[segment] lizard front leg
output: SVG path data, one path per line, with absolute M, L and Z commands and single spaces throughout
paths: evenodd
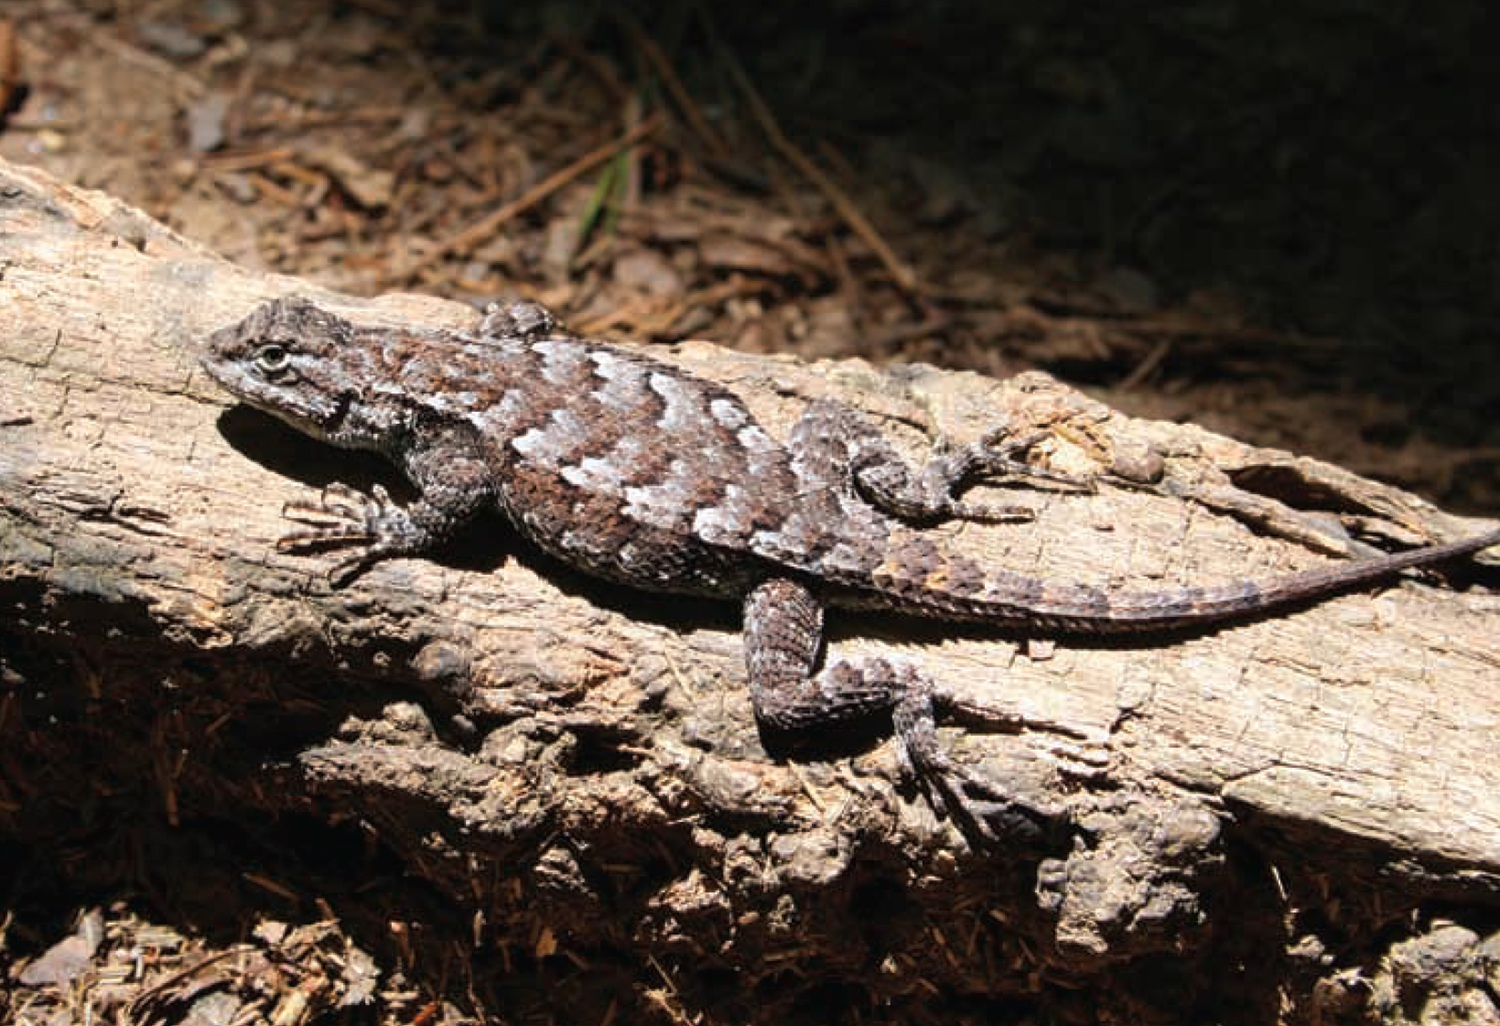
M 300 525 L 278 539 L 278 547 L 289 550 L 354 547 L 327 570 L 330 580 L 343 581 L 380 560 L 430 551 L 492 501 L 494 492 L 489 468 L 473 448 L 450 436 L 409 453 L 402 462 L 407 477 L 419 490 L 418 498 L 405 506 L 397 505 L 378 483 L 369 495 L 338 482 L 325 487 L 317 500 L 295 500 L 284 504 L 282 515 Z
M 976 713 L 969 705 L 949 698 L 946 692 L 914 667 L 881 659 L 837 660 L 818 670 L 817 663 L 823 635 L 823 605 L 805 585 L 784 577 L 764 581 L 745 598 L 744 609 L 745 650 L 752 703 L 760 723 L 780 731 L 814 730 L 886 713 L 892 718 L 901 770 L 989 838 L 1034 839 L 1043 833 L 1039 813 L 1022 805 L 992 782 L 953 761 L 941 745 L 935 727 L 938 706 L 950 706 Z

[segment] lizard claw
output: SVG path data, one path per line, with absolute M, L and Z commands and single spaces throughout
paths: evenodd
M 431 542 L 431 530 L 414 516 L 412 510 L 427 509 L 420 501 L 412 507 L 403 507 L 394 502 L 384 486 L 377 484 L 366 494 L 341 483 L 331 483 L 324 488 L 316 500 L 297 500 L 286 503 L 283 508 L 284 517 L 299 525 L 278 539 L 278 549 L 294 551 L 312 549 L 341 548 L 350 549 L 327 570 L 330 581 L 336 584 L 345 581 L 363 569 L 383 559 L 421 551 Z
M 1069 490 L 1087 492 L 1095 490 L 1093 481 L 1031 465 L 1020 457 L 1047 434 L 1039 428 L 1023 434 L 1013 434 L 1007 425 L 1001 425 L 966 447 L 940 442 L 928 462 L 915 472 L 880 447 L 872 447 L 854 457 L 850 470 L 855 488 L 870 505 L 913 524 L 922 525 L 956 518 L 985 523 L 1028 522 L 1035 519 L 1035 510 L 1025 505 L 968 502 L 958 496 L 969 484 L 979 481 L 1045 481 Z
M 1023 459 L 1024 454 L 1047 436 L 1048 432 L 1040 427 L 1019 433 L 1013 432 L 1009 424 L 1002 423 L 985 434 L 972 446 L 964 452 L 967 462 L 964 474 L 984 478 L 1010 478 L 1051 482 L 1076 491 L 1091 493 L 1097 489 L 1094 480 L 1034 466 Z
M 294 500 L 283 505 L 283 517 L 302 526 L 285 533 L 277 542 L 278 548 L 287 551 L 349 546 L 355 546 L 327 569 L 326 576 L 331 584 L 342 584 L 377 559 L 381 536 L 380 525 L 388 516 L 392 504 L 388 491 L 377 483 L 368 495 L 340 482 L 334 482 L 324 487 L 316 500 Z
M 934 689 L 931 683 L 919 678 L 912 680 L 893 713 L 898 761 L 905 776 L 916 781 L 935 808 L 939 806 L 990 844 L 1033 847 L 1058 838 L 1058 830 L 1066 827 L 1061 809 L 1037 808 L 1019 794 L 968 767 L 956 763 L 940 743 L 933 714 Z
M 987 433 L 971 445 L 951 451 L 930 461 L 924 472 L 928 493 L 937 496 L 945 516 L 987 523 L 1028 522 L 1035 519 L 1035 510 L 1025 505 L 976 503 L 961 500 L 954 494 L 970 482 L 982 480 L 1046 481 L 1072 491 L 1092 492 L 1095 484 L 1090 480 L 1034 466 L 1023 459 L 1024 453 L 1046 436 L 1046 430 L 1034 429 L 1022 434 L 1013 434 L 1008 425 L 1002 424 Z
M 958 821 L 967 825 L 987 843 L 997 845 L 1034 847 L 1050 837 L 1057 830 L 1056 816 L 1030 806 L 1015 795 L 973 770 L 954 763 L 948 755 L 935 748 L 918 754 L 900 745 L 900 762 L 911 770 L 911 774 L 933 805 L 944 809 Z
M 350 542 L 374 542 L 378 536 L 375 526 L 390 504 L 389 495 L 382 486 L 376 484 L 372 495 L 368 496 L 344 484 L 335 482 L 324 487 L 317 500 L 294 500 L 283 504 L 283 517 L 304 526 L 287 532 L 276 542 L 280 549 L 296 549 L 346 544 Z

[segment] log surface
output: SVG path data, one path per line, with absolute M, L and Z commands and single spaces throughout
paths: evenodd
M 1223 918 L 1276 945 L 1287 910 L 1344 894 L 1345 915 L 1368 931 L 1430 898 L 1500 905 L 1499 611 L 1493 566 L 1475 566 L 1188 637 L 1081 646 L 891 618 L 834 617 L 830 648 L 906 658 L 1014 719 L 1014 731 L 945 726 L 957 758 L 1005 781 L 1062 825 L 1061 840 L 1038 852 L 985 851 L 901 782 L 888 739 L 772 759 L 757 732 L 746 693 L 736 609 L 630 592 L 592 581 L 538 555 L 488 517 L 433 560 L 392 560 L 335 590 L 315 557 L 277 552 L 281 505 L 332 481 L 394 483 L 390 469 L 303 438 L 221 394 L 195 364 L 203 337 L 274 295 L 306 294 L 360 321 L 458 326 L 475 317 L 464 305 L 402 294 L 364 301 L 236 268 L 105 195 L 73 189 L 26 168 L 0 164 L 0 589 L 12 614 L 0 635 L 29 741 L 144 770 L 143 788 L 174 827 L 228 800 L 247 810 L 310 809 L 331 822 L 351 817 L 454 902 L 482 907 L 494 931 L 546 924 L 581 949 L 636 949 L 743 970 L 745 993 L 791 1007 L 801 986 L 774 975 L 793 962 L 857 979 L 887 1000 L 921 992 L 924 976 L 992 994 L 1035 991 L 1037 962 L 1076 980 L 1148 954 L 1223 958 Z M 1081 474 L 1117 473 L 1146 483 L 1084 495 L 979 488 L 976 498 L 1033 505 L 1034 523 L 940 527 L 945 543 L 1014 571 L 1096 585 L 1163 589 L 1277 575 L 1364 551 L 1353 535 L 1409 544 L 1460 537 L 1484 528 L 1337 468 L 1179 425 L 1131 420 L 1039 373 L 1004 382 L 917 366 L 880 371 L 855 360 L 803 365 L 690 342 L 651 353 L 726 384 L 780 437 L 810 400 L 832 395 L 870 414 L 913 459 L 940 437 L 971 441 L 998 423 L 1046 429 L 1050 465 Z M 904 892 L 907 921 L 879 940 L 850 935 L 878 881 Z M 48 702 L 74 703 L 108 719 L 48 721 Z M 19 834 L 31 793 L 20 785 L 6 814 Z M 894 952 L 886 978 L 868 966 Z M 1257 870 L 1226 854 L 1253 850 Z M 953 931 L 934 947 L 930 922 Z

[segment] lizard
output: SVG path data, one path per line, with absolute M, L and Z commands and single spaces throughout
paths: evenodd
M 538 303 L 491 304 L 472 331 L 361 327 L 307 299 L 278 298 L 210 335 L 199 359 L 204 371 L 234 397 L 336 447 L 374 451 L 396 465 L 418 495 L 401 506 L 378 484 L 367 494 L 332 484 L 316 499 L 288 501 L 282 512 L 297 525 L 277 543 L 288 550 L 345 548 L 329 577 L 340 581 L 386 558 L 425 555 L 483 510 L 497 508 L 523 538 L 586 574 L 647 591 L 741 602 L 746 671 L 754 713 L 763 729 L 803 734 L 874 716 L 890 716 L 901 771 L 987 835 L 995 822 L 1026 830 L 1027 812 L 1013 808 L 1002 787 L 954 760 L 937 738 L 937 713 L 987 714 L 911 664 L 880 658 L 822 658 L 825 609 L 876 610 L 1064 635 L 1157 634 L 1265 615 L 1500 544 L 1500 528 L 1465 539 L 1303 571 L 1268 581 L 1135 592 L 1052 582 L 980 564 L 939 544 L 930 528 L 946 519 L 1008 519 L 1016 510 L 969 503 L 959 493 L 978 477 L 1033 472 L 996 433 L 968 446 L 941 448 L 921 467 L 910 466 L 871 420 L 832 399 L 812 402 L 781 443 L 771 437 L 728 388 L 628 348 L 575 337 Z

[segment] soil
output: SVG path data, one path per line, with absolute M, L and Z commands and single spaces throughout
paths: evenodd
M 118 195 L 234 260 L 360 295 L 401 289 L 469 300 L 535 298 L 583 334 L 667 342 L 695 336 L 756 352 L 930 363 L 1003 377 L 1044 368 L 1132 414 L 1194 422 L 1250 442 L 1312 454 L 1471 513 L 1500 509 L 1500 224 L 1496 62 L 1471 48 L 1482 6 L 1361 8 L 1328 0 L 1272 12 L 1225 0 L 1154 13 L 1105 5 L 846 3 L 814 14 L 802 5 L 672 5 L 641 23 L 601 5 L 401 5 L 387 0 L 295 5 L 252 0 L 134 3 L 11 0 L 0 12 L 0 155 Z M 95 1012 L 163 1022 L 190 1005 L 203 1023 L 259 1013 L 289 1023 L 319 1012 L 362 1021 L 459 1022 L 471 1015 L 545 1016 L 457 978 L 404 977 L 411 921 L 452 916 L 391 865 L 369 920 L 386 924 L 377 951 L 318 894 L 235 872 L 235 850 L 283 853 L 299 879 L 343 894 L 342 847 L 308 856 L 310 824 L 282 823 L 253 837 L 188 837 L 144 825 L 129 836 L 68 835 L 58 848 L 7 855 L 0 1008 L 19 1021 L 82 1019 L 83 979 Z M 169 894 L 138 885 L 177 868 L 184 887 Z M 683 1017 L 666 986 L 656 997 L 662 1022 Z M 361 840 L 318 828 L 320 843 L 358 849 Z M 546 931 L 518 943 L 546 957 Z

